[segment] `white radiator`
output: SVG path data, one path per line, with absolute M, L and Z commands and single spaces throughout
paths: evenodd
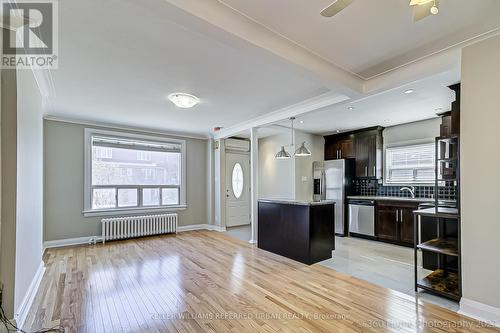
M 164 214 L 160 215 L 138 216 L 101 219 L 102 229 L 103 244 L 106 240 L 112 240 L 147 236 L 177 232 L 177 226 L 178 218 L 177 214 Z

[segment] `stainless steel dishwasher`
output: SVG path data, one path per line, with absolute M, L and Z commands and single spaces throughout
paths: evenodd
M 375 202 L 371 200 L 349 200 L 349 233 L 355 236 L 357 235 L 362 236 L 375 237 Z

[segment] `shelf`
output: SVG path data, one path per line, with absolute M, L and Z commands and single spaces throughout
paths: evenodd
M 416 283 L 418 287 L 455 300 L 459 300 L 461 296 L 459 291 L 458 274 L 453 272 L 438 269 Z
M 444 239 L 433 239 L 423 243 L 416 246 L 422 250 L 448 255 L 451 256 L 457 256 L 459 255 L 458 251 L 458 247 L 457 240 L 452 238 L 448 238 Z
M 439 207 L 437 211 L 435 207 L 431 207 L 433 208 L 420 209 L 414 211 L 414 214 L 424 216 L 438 217 L 447 218 L 459 218 L 458 210 L 457 208 L 453 208 Z
M 436 140 L 438 141 L 442 141 L 449 142 L 458 140 L 458 136 L 454 135 L 453 136 L 441 137 L 437 137 Z

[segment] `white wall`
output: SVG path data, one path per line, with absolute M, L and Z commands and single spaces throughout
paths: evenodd
M 103 217 L 84 217 L 82 213 L 83 208 L 84 184 L 84 131 L 86 127 L 107 129 L 102 127 L 56 121 L 44 120 L 44 166 L 45 190 L 44 212 L 45 216 L 44 241 L 96 236 L 101 234 L 100 221 Z M 179 212 L 179 225 L 207 224 L 211 220 L 209 214 L 208 176 L 209 176 L 208 140 L 184 138 L 186 142 L 187 201 L 188 209 Z
M 298 131 L 296 131 L 296 148 L 298 148 L 303 141 L 306 141 L 306 147 L 311 151 L 312 155 L 308 157 L 295 157 L 295 199 L 307 201 L 312 200 L 313 194 L 313 161 L 324 161 L 324 138 L 320 136 Z
M 499 94 L 500 90 L 500 35 L 465 48 L 462 55 L 461 146 L 461 174 L 462 244 L 463 294 L 464 298 L 482 303 L 497 308 L 497 324 L 500 325 L 500 266 L 497 261 L 500 254 L 500 221 L 498 188 L 500 188 L 500 143 L 498 130 L 500 122 Z
M 275 155 L 283 145 L 288 146 L 291 142 L 291 136 L 290 132 L 267 137 L 263 138 L 259 140 L 259 198 L 278 198 L 302 200 L 312 200 L 312 161 L 322 161 L 324 154 L 324 141 L 323 137 L 310 134 L 295 130 L 296 144 L 295 149 L 289 146 L 284 148 L 293 156 L 288 160 L 279 160 L 275 159 Z M 308 157 L 293 157 L 294 151 L 302 141 L 306 141 L 306 146 L 311 150 L 312 156 Z M 305 181 L 302 181 L 302 177 L 307 177 Z
M 43 200 L 43 129 L 42 100 L 35 80 L 31 70 L 18 70 L 17 81 L 18 96 L 17 107 L 17 210 L 16 237 L 15 308 L 17 312 L 22 304 L 28 290 L 42 262 Z
M 441 118 L 437 117 L 431 119 L 415 122 L 394 126 L 385 128 L 383 132 L 384 146 L 388 147 L 400 145 L 407 145 L 429 142 L 433 142 L 435 138 L 440 135 L 440 130 Z
M 282 145 L 291 144 L 291 134 L 280 134 L 260 139 L 259 142 L 259 168 L 258 172 L 259 192 L 259 198 L 287 198 L 292 199 L 295 195 L 295 163 L 293 159 L 285 160 L 276 160 L 275 155 L 280 149 Z M 290 148 L 286 148 L 290 153 Z

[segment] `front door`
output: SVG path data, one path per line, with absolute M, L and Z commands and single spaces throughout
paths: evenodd
M 249 154 L 241 153 L 226 153 L 226 226 L 229 227 L 245 225 L 250 224 L 250 159 Z

